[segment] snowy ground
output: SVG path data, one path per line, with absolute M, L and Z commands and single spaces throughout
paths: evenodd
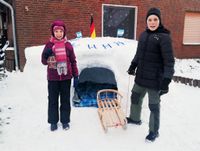
M 170 93 L 162 97 L 161 108 L 161 120 L 160 137 L 153 143 L 146 143 L 144 139 L 148 132 L 148 124 L 149 112 L 147 99 L 146 97 L 143 105 L 142 120 L 143 124 L 140 126 L 128 125 L 127 130 L 120 128 L 109 128 L 107 135 L 103 131 L 97 113 L 97 108 L 78 108 L 72 107 L 71 120 L 71 129 L 68 131 L 63 131 L 60 125 L 58 131 L 51 132 L 47 123 L 47 92 L 46 69 L 40 62 L 40 57 L 43 46 L 26 48 L 27 63 L 23 73 L 19 72 L 8 73 L 8 77 L 4 81 L 0 81 L 0 147 L 1 151 L 80 151 L 147 151 L 171 151 L 196 151 L 200 149 L 200 131 L 199 127 L 200 123 L 199 112 L 200 101 L 199 100 L 200 92 L 199 88 L 196 88 L 177 83 L 172 82 L 170 86 Z M 134 77 L 129 77 L 126 72 L 136 47 L 136 42 L 131 40 L 106 38 L 97 38 L 95 41 L 88 38 L 72 42 L 74 46 L 79 62 L 79 70 L 92 63 L 94 59 L 97 63 L 94 66 L 106 66 L 115 72 L 120 91 L 124 94 L 123 109 L 126 113 L 126 105 L 130 105 L 128 97 L 131 94 L 127 91 L 132 87 Z M 199 79 L 200 71 L 198 60 L 178 60 L 176 66 L 176 74 L 184 76 L 184 74 L 194 78 Z M 94 53 L 94 50 L 99 49 L 106 53 L 113 54 L 110 61 L 106 59 L 106 55 L 99 52 Z M 99 62 L 98 57 L 104 58 L 105 64 Z M 116 40 L 125 43 L 121 45 L 116 44 Z M 88 50 L 88 44 L 93 47 Z M 84 51 L 92 51 L 92 53 L 87 53 Z M 119 58 L 127 57 L 120 61 Z M 106 41 L 106 47 L 102 46 Z M 92 60 L 84 59 L 86 58 L 92 58 Z M 188 63 L 191 68 L 187 67 Z M 130 80 L 130 85 L 127 84 Z

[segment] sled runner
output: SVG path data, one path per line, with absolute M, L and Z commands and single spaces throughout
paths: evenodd
M 97 92 L 97 96 L 98 112 L 101 124 L 106 134 L 107 130 L 108 132 L 108 127 L 121 127 L 124 129 L 126 129 L 127 121 L 125 116 L 121 108 L 120 102 L 121 103 L 122 96 L 118 91 L 111 89 L 104 89 Z

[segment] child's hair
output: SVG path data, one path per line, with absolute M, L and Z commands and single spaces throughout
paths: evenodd
M 56 20 L 52 23 L 51 28 L 51 32 L 53 37 L 55 37 L 54 32 L 55 29 L 63 29 L 64 32 L 63 39 L 66 35 L 66 27 L 63 21 L 61 20 Z

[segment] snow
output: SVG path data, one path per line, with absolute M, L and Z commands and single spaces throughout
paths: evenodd
M 153 143 L 149 143 L 145 142 L 145 137 L 148 132 L 148 123 L 149 113 L 147 97 L 146 95 L 143 105 L 142 116 L 142 126 L 128 125 L 126 130 L 119 128 L 109 128 L 108 133 L 104 133 L 100 123 L 96 108 L 76 108 L 72 106 L 70 130 L 66 131 L 62 130 L 60 123 L 57 131 L 53 132 L 49 131 L 49 125 L 47 122 L 47 90 L 46 67 L 41 64 L 40 60 L 40 56 L 44 46 L 30 47 L 25 49 L 25 53 L 27 60 L 25 67 L 24 72 L 17 72 L 7 73 L 8 77 L 0 82 L 0 145 L 1 151 L 83 151 L 130 151 L 134 150 L 147 151 L 159 151 L 157 150 L 167 151 L 171 150 L 176 151 L 197 151 L 200 147 L 200 131 L 199 127 L 200 123 L 199 112 L 200 101 L 199 100 L 200 92 L 199 88 L 187 86 L 187 85 L 172 82 L 170 86 L 170 91 L 167 95 L 162 96 L 161 109 L 161 118 L 160 137 Z M 133 40 L 129 40 L 121 38 L 113 38 L 105 37 L 92 39 L 89 38 L 75 39 L 71 41 L 74 47 L 75 52 L 77 56 L 79 72 L 85 67 L 100 66 L 106 67 L 114 71 L 118 85 L 119 91 L 123 94 L 124 98 L 122 103 L 122 107 L 127 116 L 129 112 L 130 101 L 129 97 L 133 83 L 134 77 L 127 74 L 127 69 L 136 50 L 137 42 Z M 190 77 L 196 79 L 200 79 L 200 66 L 199 59 L 192 59 L 182 60 L 176 59 L 175 72 L 176 76 Z M 73 95 L 73 87 L 71 91 Z
M 189 78 L 196 79 L 200 80 L 200 59 L 176 59 L 175 70 L 176 71 L 175 74 L 177 76 Z

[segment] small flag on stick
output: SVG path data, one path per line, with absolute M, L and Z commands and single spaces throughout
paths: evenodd
M 93 15 L 91 13 L 91 17 L 90 30 L 90 36 L 91 38 L 95 38 L 96 36 L 95 28 L 94 24 Z

